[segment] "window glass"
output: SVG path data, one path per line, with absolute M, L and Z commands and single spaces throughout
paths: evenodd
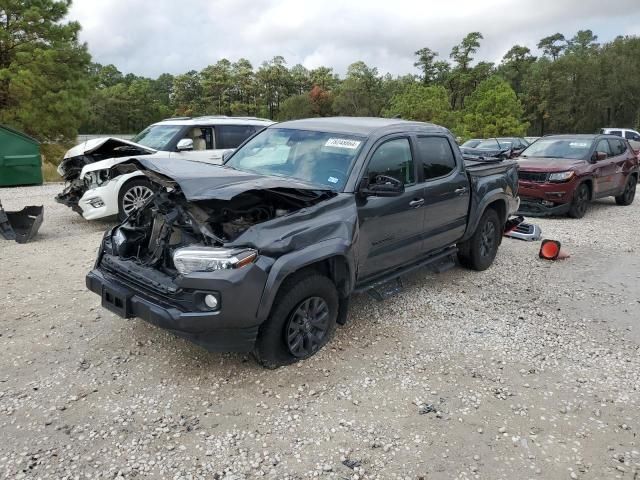
M 346 183 L 351 166 L 365 143 L 366 138 L 354 135 L 292 129 L 281 129 L 272 127 L 262 131 L 237 150 L 224 165 L 247 172 L 299 179 L 340 191 Z
M 256 132 L 256 127 L 252 125 L 222 125 L 216 126 L 218 145 L 218 149 L 235 149 L 247 139 Z
M 157 150 L 162 150 L 168 148 L 168 144 L 183 127 L 179 125 L 155 125 L 146 128 L 132 139 L 131 141 Z
M 625 132 L 625 138 L 629 140 L 638 141 L 640 141 L 640 135 L 634 132 Z
M 626 146 L 624 141 L 622 140 L 618 140 L 610 139 L 609 141 L 611 149 L 612 152 L 614 156 L 622 155 L 626 150 Z
M 215 148 L 215 144 L 214 141 L 212 128 L 206 127 L 200 127 L 200 129 L 202 133 L 202 138 L 205 140 L 206 150 L 211 150 Z
M 596 149 L 597 152 L 602 152 L 607 153 L 608 157 L 612 156 L 612 152 L 609 143 L 606 139 L 603 139 L 598 142 Z
M 398 138 L 387 142 L 379 146 L 373 155 L 369 164 L 368 171 L 368 178 L 370 183 L 376 183 L 376 177 L 380 175 L 390 176 L 408 185 L 415 183 L 415 178 L 414 165 L 408 138 Z
M 441 177 L 447 175 L 456 168 L 456 163 L 449 141 L 443 137 L 418 137 L 417 144 L 418 155 L 423 165 L 424 177 L 425 180 Z
M 613 130 L 609 132 L 610 134 L 618 136 L 622 136 L 622 131 L 617 130 Z

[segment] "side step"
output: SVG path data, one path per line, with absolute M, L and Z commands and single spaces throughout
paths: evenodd
M 365 292 L 378 301 L 382 301 L 395 295 L 401 291 L 404 287 L 401 277 L 416 270 L 424 268 L 437 273 L 441 273 L 453 268 L 456 265 L 455 256 L 457 252 L 457 247 L 453 246 L 437 254 L 404 268 L 399 269 L 389 274 L 356 287 L 353 293 L 360 293 Z

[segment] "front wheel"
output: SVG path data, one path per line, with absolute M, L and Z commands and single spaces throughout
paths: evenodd
M 254 354 L 259 363 L 268 368 L 275 368 L 293 363 L 312 356 L 331 340 L 336 328 L 339 302 L 338 293 L 332 281 L 319 273 L 310 272 L 302 275 L 296 275 L 285 281 L 280 288 L 268 319 L 261 325 L 255 347 Z
M 131 213 L 141 207 L 152 197 L 154 193 L 150 182 L 145 179 L 138 179 L 130 181 L 121 187 L 118 198 L 118 216 L 120 221 L 124 221 Z
M 570 217 L 578 219 L 584 217 L 587 210 L 589 201 L 590 193 L 589 186 L 585 183 L 581 183 L 578 187 L 575 192 L 568 214 Z
M 627 206 L 632 204 L 634 200 L 636 191 L 637 182 L 635 176 L 629 176 L 622 194 L 615 197 L 616 205 Z
M 493 209 L 489 209 L 484 212 L 476 229 L 472 237 L 465 242 L 459 245 L 458 257 L 461 264 L 466 267 L 479 271 L 486 270 L 493 262 L 497 253 L 501 238 L 502 232 L 500 221 L 497 212 Z

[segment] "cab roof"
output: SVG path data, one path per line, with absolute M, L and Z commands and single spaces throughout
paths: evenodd
M 257 125 L 268 126 L 274 123 L 273 121 L 266 119 L 255 117 L 232 117 L 220 115 L 214 115 L 210 116 L 188 117 L 176 117 L 165 119 L 159 122 L 157 122 L 153 125 L 179 125 L 188 126 L 209 125 L 213 126 L 218 125 Z
M 337 133 L 348 133 L 358 135 L 369 135 L 383 131 L 406 130 L 429 130 L 442 133 L 449 132 L 445 128 L 429 123 L 410 121 L 392 118 L 366 117 L 322 117 L 288 121 L 277 124 L 275 128 L 297 129 L 304 130 L 323 131 Z

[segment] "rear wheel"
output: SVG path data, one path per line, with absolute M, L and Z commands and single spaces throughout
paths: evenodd
M 627 206 L 632 204 L 634 200 L 636 191 L 637 182 L 635 176 L 629 176 L 625 185 L 625 189 L 621 195 L 615 197 L 616 205 Z
M 259 363 L 268 368 L 275 368 L 293 363 L 312 356 L 330 341 L 335 331 L 339 304 L 338 293 L 332 281 L 319 273 L 311 271 L 304 274 L 298 274 L 285 281 L 280 288 L 268 319 L 260 328 L 254 354 Z
M 136 179 L 125 184 L 120 190 L 118 200 L 118 218 L 122 221 L 134 211 L 144 205 L 154 193 L 150 182 L 144 179 Z
M 575 192 L 568 214 L 570 217 L 578 219 L 584 217 L 587 210 L 590 198 L 590 191 L 589 186 L 585 183 L 581 183 L 578 187 Z
M 484 212 L 476 229 L 476 230 L 471 238 L 458 246 L 458 256 L 460 263 L 466 267 L 479 271 L 486 270 L 493 262 L 497 253 L 502 234 L 500 222 L 497 212 L 493 209 L 489 209 Z

